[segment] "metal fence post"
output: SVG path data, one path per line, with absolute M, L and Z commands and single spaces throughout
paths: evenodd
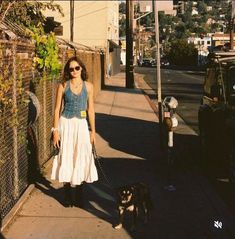
M 12 72 L 13 82 L 13 96 L 12 94 L 13 102 L 13 109 L 12 109 L 14 113 L 13 126 L 13 154 L 14 180 L 13 178 L 14 184 L 14 196 L 13 194 L 14 199 L 18 199 L 19 195 L 19 177 L 18 158 L 18 144 L 17 140 L 18 136 L 17 130 L 17 126 L 14 121 L 16 120 L 15 118 L 17 115 L 17 86 L 16 63 L 16 42 L 13 42 L 12 46 L 13 60 L 13 68 Z

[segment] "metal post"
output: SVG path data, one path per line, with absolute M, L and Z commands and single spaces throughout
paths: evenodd
M 159 29 L 158 12 L 157 5 L 154 0 L 153 1 L 153 6 L 155 18 L 155 29 L 156 47 L 156 70 L 157 88 L 157 97 L 158 105 L 159 123 L 159 138 L 161 146 L 163 146 L 163 141 L 162 123 L 163 119 L 162 114 L 162 105 L 161 86 L 161 81 L 160 62 L 160 50 L 159 33 Z
M 230 30 L 230 49 L 233 50 L 234 46 L 234 26 L 235 10 L 235 0 L 232 0 L 232 10 L 231 15 Z
M 73 42 L 74 40 L 74 0 L 70 0 L 70 41 Z
M 176 189 L 176 188 L 173 184 L 173 168 L 174 164 L 173 147 L 173 132 L 174 131 L 170 130 L 168 132 L 168 140 L 167 157 L 167 186 L 165 186 L 165 190 L 170 191 L 175 191 Z
M 19 169 L 18 150 L 18 136 L 17 125 L 13 125 L 13 155 L 14 175 L 13 183 L 14 187 L 14 196 L 13 194 L 14 199 L 18 199 L 19 197 L 20 192 L 19 183 Z M 17 81 L 16 62 L 16 42 L 14 42 L 12 46 L 13 58 L 13 73 L 12 71 L 13 77 L 13 93 L 12 97 L 13 101 L 13 111 L 16 112 L 17 106 Z M 18 117 L 17 113 L 14 113 L 13 115 L 14 119 L 12 120 L 18 120 Z
M 133 1 L 131 0 L 126 0 L 126 88 L 134 88 L 134 77 L 133 68 L 134 70 L 133 63 Z

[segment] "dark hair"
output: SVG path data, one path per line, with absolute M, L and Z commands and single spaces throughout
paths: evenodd
M 86 68 L 84 64 L 79 57 L 75 56 L 74 56 L 70 58 L 69 58 L 66 64 L 65 63 L 64 71 L 63 80 L 61 81 L 65 82 L 69 80 L 70 80 L 71 76 L 69 69 L 70 64 L 72 61 L 76 61 L 82 69 L 81 73 L 81 77 L 83 81 L 86 81 L 88 78 L 88 76 Z

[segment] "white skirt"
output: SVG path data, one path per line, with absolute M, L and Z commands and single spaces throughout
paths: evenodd
M 79 185 L 84 182 L 91 183 L 98 180 L 98 176 L 96 167 L 94 162 L 94 158 L 92 152 L 92 146 L 90 142 L 90 138 L 87 121 L 86 119 L 80 119 L 75 117 L 70 119 L 64 117 L 60 117 L 59 123 L 60 145 L 60 151 L 58 155 L 54 157 L 51 175 L 51 180 L 57 180 L 60 182 L 68 182 L 74 185 Z

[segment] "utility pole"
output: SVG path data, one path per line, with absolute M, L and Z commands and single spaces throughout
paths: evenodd
M 74 40 L 74 0 L 70 0 L 70 41 L 73 42 Z
M 234 46 L 234 26 L 235 10 L 235 0 L 232 0 L 232 5 L 231 20 L 229 25 L 230 27 L 230 49 L 233 50 Z
M 158 14 L 158 10 L 156 2 L 153 0 L 152 2 L 153 6 L 153 10 L 155 18 L 155 32 L 156 50 L 156 70 L 157 88 L 157 95 L 158 107 L 159 125 L 159 129 L 160 135 L 159 133 L 160 141 L 160 142 L 162 146 L 163 131 L 162 127 L 163 125 L 162 108 L 162 104 L 161 85 L 161 81 L 160 62 L 160 50 L 159 31 L 159 25 Z
M 131 0 L 126 0 L 126 88 L 134 88 L 134 77 L 133 68 L 134 70 L 133 61 L 133 1 Z

